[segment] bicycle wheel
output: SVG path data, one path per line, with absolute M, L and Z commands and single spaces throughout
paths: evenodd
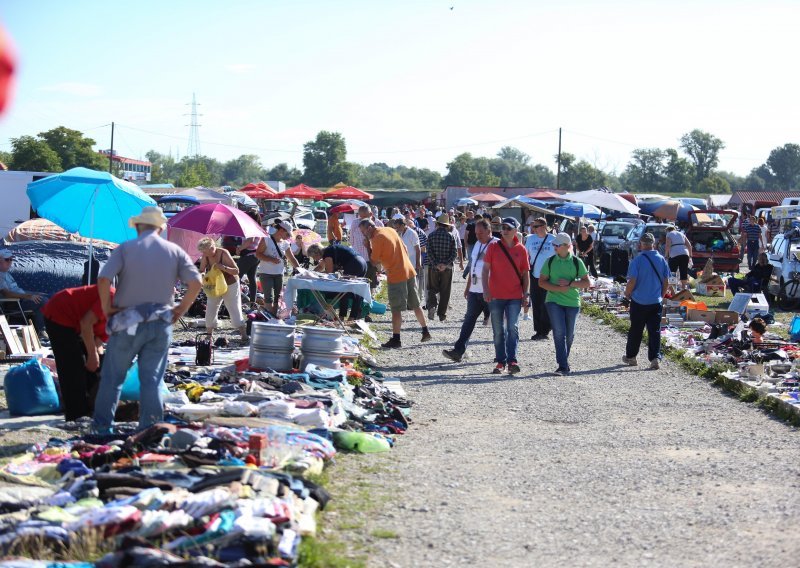
M 796 280 L 790 280 L 783 284 L 777 297 L 777 303 L 778 307 L 785 311 L 790 311 L 796 308 L 800 302 L 800 298 L 798 298 L 798 291 L 800 287 L 800 283 Z

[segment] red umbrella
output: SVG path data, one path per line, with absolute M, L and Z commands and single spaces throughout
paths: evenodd
M 479 202 L 500 202 L 506 199 L 494 193 L 483 193 L 476 195 L 472 195 L 471 198 Z
M 350 203 L 343 203 L 330 208 L 327 211 L 328 214 L 333 213 L 354 213 L 358 211 L 359 207 L 358 205 Z
M 561 198 L 561 195 L 549 191 L 543 190 L 535 191 L 525 196 L 533 199 L 545 200 L 552 199 L 557 199 Z
M 371 200 L 374 196 L 357 188 L 350 186 L 341 186 L 326 192 L 324 198 L 327 199 L 348 199 Z
M 290 188 L 280 193 L 280 197 L 293 197 L 301 199 L 315 199 L 321 197 L 326 194 L 318 190 L 305 184 L 300 184 Z
M 258 187 L 254 188 L 248 189 L 243 188 L 240 192 L 244 194 L 253 199 L 271 199 L 276 197 L 277 193 Z

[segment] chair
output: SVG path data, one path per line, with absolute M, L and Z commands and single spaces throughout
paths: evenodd
M 12 315 L 21 315 L 25 326 L 29 325 L 28 319 L 21 305 L 21 300 L 17 298 L 0 298 L 0 314 L 7 316 L 7 318 Z M 16 306 L 16 311 L 8 311 L 9 309 L 14 307 L 14 303 Z

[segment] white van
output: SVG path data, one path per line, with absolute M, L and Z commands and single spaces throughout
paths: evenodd
M 782 200 L 781 205 L 784 206 L 800 206 L 800 197 L 787 197 Z
M 28 184 L 54 174 L 46 172 L 14 171 L 0 171 L 0 202 L 2 206 L 0 210 L 0 238 L 4 237 L 19 224 L 33 217 L 30 201 L 26 193 Z

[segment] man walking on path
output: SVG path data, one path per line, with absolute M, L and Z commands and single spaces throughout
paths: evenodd
M 660 365 L 660 354 L 662 299 L 667 290 L 670 271 L 667 261 L 661 254 L 653 250 L 655 239 L 653 233 L 644 233 L 639 242 L 640 254 L 636 256 L 630 264 L 627 275 L 628 281 L 623 295 L 630 301 L 630 327 L 627 338 L 626 353 L 623 357 L 623 363 L 635 367 L 645 327 L 648 332 L 648 359 L 650 363 L 650 369 L 657 370 Z
M 95 403 L 94 428 L 101 433 L 110 431 L 124 380 L 133 361 L 138 355 L 138 371 L 141 390 L 140 400 L 139 427 L 144 428 L 163 420 L 163 404 L 160 386 L 165 372 L 173 325 L 190 308 L 201 288 L 200 274 L 188 255 L 178 246 L 159 236 L 166 226 L 167 220 L 160 208 L 148 205 L 139 215 L 130 218 L 130 225 L 137 229 L 137 238 L 123 243 L 113 252 L 99 274 L 97 285 L 103 311 L 108 318 L 109 341 L 101 370 L 101 380 Z M 174 305 L 174 286 L 178 279 L 188 285 L 187 291 L 178 305 Z M 113 302 L 110 294 L 111 282 L 116 276 L 119 280 Z
M 539 285 L 539 278 L 541 274 L 541 269 L 547 259 L 555 254 L 555 249 L 553 243 L 555 236 L 550 233 L 546 219 L 542 217 L 535 217 L 530 224 L 532 231 L 524 243 L 530 259 L 530 299 L 533 321 L 534 335 L 530 338 L 535 341 L 546 340 L 551 329 L 550 321 L 545 304 L 545 299 L 548 292 Z
M 459 337 L 452 350 L 443 350 L 444 356 L 455 362 L 460 362 L 466 350 L 467 344 L 474 330 L 477 320 L 488 307 L 484 297 L 483 273 L 484 257 L 490 244 L 496 241 L 492 236 L 489 222 L 482 219 L 473 224 L 477 240 L 473 247 L 469 263 L 469 275 L 463 296 L 467 299 L 467 308 L 462 325 Z
M 402 311 L 413 310 L 422 328 L 421 342 L 432 340 L 424 314 L 421 308 L 416 286 L 416 273 L 409 259 L 406 248 L 397 232 L 391 228 L 377 228 L 371 219 L 362 219 L 359 225 L 360 232 L 370 241 L 372 253 L 371 260 L 376 266 L 382 264 L 387 276 L 388 295 L 392 316 L 392 338 L 381 346 L 384 350 L 402 347 L 400 336 L 402 324 Z
M 742 224 L 741 239 L 745 242 L 740 242 L 741 245 L 746 244 L 748 267 L 750 271 L 756 265 L 757 261 L 761 238 L 761 228 L 758 224 L 754 215 L 751 215 L 748 221 Z
M 358 210 L 357 216 L 352 222 L 349 228 L 349 239 L 351 248 L 367 261 L 367 268 L 366 277 L 369 281 L 372 289 L 376 288 L 378 284 L 377 274 L 377 270 L 374 264 L 369 261 L 370 257 L 369 242 L 363 235 L 359 229 L 359 224 L 362 219 L 372 219 L 376 227 L 384 227 L 383 223 L 379 220 L 372 217 L 373 214 L 368 205 L 361 205 Z
M 509 374 L 513 374 L 521 372 L 517 361 L 518 333 L 518 320 L 521 308 L 528 305 L 529 273 L 530 264 L 527 251 L 517 237 L 518 222 L 513 217 L 507 217 L 501 220 L 502 239 L 490 244 L 484 256 L 484 264 L 482 270 L 482 283 L 488 283 L 488 288 L 484 284 L 484 299 L 490 306 L 494 340 L 496 366 L 492 374 L 501 374 L 507 365 Z
M 445 321 L 451 292 L 452 283 L 453 265 L 458 253 L 457 238 L 452 235 L 452 225 L 449 215 L 441 214 L 436 222 L 436 228 L 428 237 L 428 263 L 427 300 L 428 318 L 432 319 L 438 310 L 439 321 Z

